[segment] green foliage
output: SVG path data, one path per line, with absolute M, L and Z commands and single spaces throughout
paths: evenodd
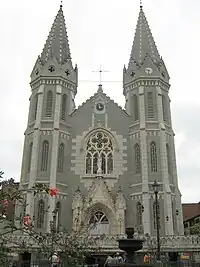
M 200 233 L 200 223 L 198 223 L 196 224 L 190 228 L 190 234 L 193 235 L 199 235 Z

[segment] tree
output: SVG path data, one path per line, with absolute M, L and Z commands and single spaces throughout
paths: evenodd
M 200 223 L 196 223 L 194 226 L 190 227 L 190 234 L 193 235 L 199 235 L 200 233 Z
M 7 261 L 9 253 L 13 250 L 19 249 L 23 252 L 35 245 L 38 249 L 38 253 L 40 256 L 49 258 L 55 251 L 59 251 L 61 254 L 65 255 L 65 259 L 69 262 L 72 258 L 76 261 L 82 260 L 87 255 L 88 251 L 94 249 L 97 240 L 88 235 L 88 228 L 84 228 L 84 224 L 77 230 L 70 233 L 65 229 L 61 229 L 58 231 L 54 220 L 50 233 L 46 233 L 42 234 L 37 232 L 34 226 L 34 218 L 31 218 L 29 214 L 22 214 L 18 217 L 15 215 L 13 219 L 9 221 L 8 214 L 8 209 L 10 204 L 14 204 L 16 202 L 24 207 L 23 210 L 27 209 L 23 197 L 22 190 L 17 187 L 14 179 L 3 180 L 3 173 L 1 170 L 0 173 L 0 223 L 3 227 L 0 233 L 0 266 L 6 266 L 5 263 Z M 48 194 L 53 197 L 57 195 L 59 189 L 55 188 L 49 188 L 46 184 L 36 183 L 32 188 L 34 196 L 39 193 Z

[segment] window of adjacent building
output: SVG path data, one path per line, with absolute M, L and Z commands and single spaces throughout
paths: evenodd
M 142 224 L 142 212 L 143 208 L 141 203 L 139 202 L 137 202 L 136 206 L 136 210 L 137 218 L 136 216 L 137 221 L 136 222 L 137 226 L 141 226 Z
M 109 222 L 107 216 L 101 211 L 96 211 L 91 217 L 89 223 L 89 231 L 90 235 L 96 235 L 109 234 Z
M 86 174 L 97 174 L 98 169 L 100 166 L 101 170 L 101 174 L 109 174 L 113 173 L 113 146 L 112 142 L 106 133 L 102 132 L 95 132 L 89 139 L 86 146 Z
M 157 229 L 157 225 L 156 212 L 156 202 L 154 202 L 153 205 L 153 221 L 154 229 Z M 158 219 L 159 229 L 160 227 L 160 204 L 158 201 L 157 206 L 157 213 Z
M 44 222 L 45 208 L 45 204 L 43 200 L 39 200 L 38 202 L 37 209 L 37 228 L 44 228 Z
M 167 107 L 166 97 L 163 95 L 162 96 L 162 106 L 163 116 L 163 120 L 166 121 L 168 120 Z
M 135 158 L 135 172 L 137 173 L 141 173 L 141 161 L 140 148 L 139 144 L 135 144 L 134 148 Z
M 45 116 L 48 117 L 52 117 L 53 102 L 53 93 L 52 91 L 48 91 L 47 93 L 46 106 Z
M 156 144 L 155 142 L 151 142 L 150 147 L 150 159 L 151 163 L 150 161 L 151 167 L 151 172 L 157 172 L 157 153 Z
M 149 119 L 151 119 L 155 118 L 154 103 L 153 98 L 153 94 L 152 92 L 148 92 L 147 95 L 147 115 Z
M 168 169 L 168 173 L 171 174 L 171 162 L 170 151 L 169 144 L 166 144 L 166 148 L 167 160 Z
M 134 118 L 135 121 L 139 120 L 139 109 L 138 100 L 138 96 L 137 95 L 133 95 L 133 104 Z
M 62 97 L 61 112 L 61 120 L 65 121 L 66 115 L 67 101 L 67 96 L 65 93 Z
M 45 140 L 42 145 L 42 150 L 41 165 L 41 171 L 47 171 L 48 167 L 48 163 L 49 149 L 49 142 Z
M 28 157 L 28 174 L 30 172 L 31 166 L 32 153 L 33 143 L 31 142 L 29 146 Z
M 57 171 L 59 172 L 63 172 L 64 166 L 64 154 L 65 146 L 62 142 L 62 144 L 60 144 L 58 154 L 58 162 Z

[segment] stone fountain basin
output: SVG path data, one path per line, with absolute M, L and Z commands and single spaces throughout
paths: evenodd
M 136 251 L 141 250 L 143 248 L 143 244 L 144 240 L 138 239 L 126 238 L 128 239 L 120 239 L 118 240 L 119 244 L 119 248 L 122 250 L 127 251 L 127 250 Z

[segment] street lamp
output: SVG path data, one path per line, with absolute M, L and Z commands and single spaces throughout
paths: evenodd
M 154 190 L 155 198 L 155 209 L 156 225 L 157 241 L 157 261 L 160 261 L 161 252 L 160 249 L 160 227 L 159 218 L 160 220 L 159 215 L 160 217 L 158 210 L 158 204 L 159 206 L 158 197 L 158 192 L 159 192 L 158 190 L 160 186 L 157 182 L 158 181 L 154 181 L 153 185 L 152 185 Z
M 56 222 L 58 210 L 59 209 L 55 208 L 52 213 L 53 213 L 53 220 L 51 221 L 50 222 L 51 238 L 52 238 L 51 243 L 51 265 L 53 261 L 54 248 L 54 244 L 56 236 L 57 231 L 57 227 Z

